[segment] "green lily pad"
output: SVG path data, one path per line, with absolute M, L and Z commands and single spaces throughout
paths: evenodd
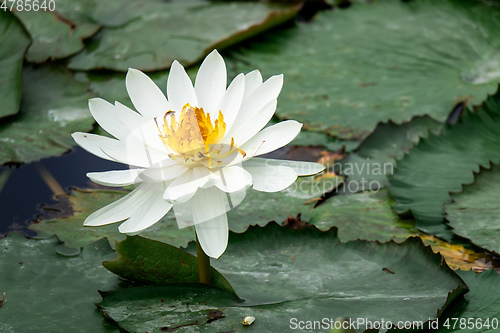
M 474 183 L 464 187 L 462 192 L 453 194 L 453 202 L 446 203 L 444 209 L 446 213 L 446 218 L 452 228 L 453 233 L 470 240 L 475 244 L 490 251 L 500 255 L 500 208 L 498 204 L 498 199 L 500 195 L 500 166 L 492 165 L 491 170 L 483 170 L 476 175 Z
M 356 151 L 328 168 L 332 168 L 336 173 L 345 176 L 347 180 L 343 190 L 349 193 L 372 190 L 376 191 L 381 188 L 389 186 L 389 182 L 388 177 L 392 175 L 396 164 L 396 160 L 401 159 L 420 139 L 428 136 L 429 132 L 436 134 L 441 130 L 442 125 L 428 117 L 416 117 L 409 122 L 398 125 L 392 122 L 378 124 L 374 132 L 364 140 Z
M 131 0 L 118 0 L 110 1 L 88 0 L 81 0 L 77 2 L 70 0 L 57 0 L 57 11 L 61 13 L 65 16 L 74 21 L 84 21 L 93 22 L 104 27 L 115 27 L 123 25 L 132 20 L 140 19 L 145 4 L 153 2 L 159 3 L 164 0 L 149 0 L 145 1 Z
M 155 241 L 138 236 L 132 237 L 128 237 L 123 241 L 116 243 L 117 258 L 113 260 L 103 262 L 103 266 L 110 271 L 124 278 L 137 282 L 145 284 L 154 284 L 186 282 L 199 282 L 198 263 L 196 256 L 192 255 L 173 246 L 161 242 Z M 226 279 L 215 269 L 211 266 L 211 283 L 219 287 L 236 295 L 236 293 Z
M 74 22 L 55 11 L 33 11 L 24 10 L 22 11 L 15 11 L 16 15 L 23 24 L 33 39 L 32 45 L 30 46 L 26 55 L 26 59 L 31 62 L 40 63 L 50 59 L 51 60 L 65 58 L 78 52 L 84 48 L 82 40 L 91 36 L 98 31 L 99 26 L 89 22 Z
M 363 240 L 386 242 L 392 240 L 401 241 L 416 234 L 413 220 L 402 220 L 392 211 L 391 206 L 392 201 L 388 195 L 387 190 L 382 190 L 377 192 L 368 192 L 344 195 L 338 195 L 328 199 L 322 204 L 304 216 L 305 220 L 322 230 L 326 231 L 333 227 L 338 228 L 338 238 L 343 242 L 360 239 Z
M 359 141 L 351 140 L 342 140 L 333 137 L 325 133 L 313 131 L 310 131 L 302 129 L 298 135 L 285 147 L 281 149 L 287 149 L 287 147 L 298 146 L 306 146 L 323 147 L 327 150 L 333 152 L 341 149 L 345 152 L 350 152 L 357 148 L 360 144 Z M 271 120 L 266 126 L 266 127 L 274 125 L 281 121 L 277 119 L 271 119 Z
M 88 91 L 88 85 L 74 80 L 72 74 L 62 68 L 50 65 L 50 66 L 27 67 L 23 71 L 24 86 L 20 112 L 14 117 L 0 121 L 0 141 L 2 145 L 0 152 L 0 165 L 7 162 L 26 163 L 39 160 L 43 158 L 59 155 L 71 149 L 75 144 L 70 134 L 77 131 L 88 131 L 92 129 L 94 121 L 88 109 L 88 100 L 91 96 Z
M 45 238 L 55 234 L 69 247 L 80 247 L 105 237 L 109 240 L 111 246 L 115 247 L 115 241 L 125 240 L 125 235 L 118 232 L 118 224 L 113 224 L 97 227 L 84 227 L 83 222 L 88 215 L 126 195 L 128 191 L 106 190 L 81 190 L 75 189 L 71 194 L 57 197 L 62 202 L 56 209 L 63 212 L 58 216 L 50 217 L 29 226 L 30 229 L 38 233 L 37 237 Z M 259 192 L 252 190 L 248 190 L 245 199 L 241 204 L 228 212 L 229 229 L 235 232 L 244 232 L 251 225 L 257 224 L 262 226 L 271 221 L 284 222 L 289 215 L 295 216 L 311 207 L 303 204 L 308 200 L 319 197 L 333 188 L 339 180 L 335 178 L 326 178 L 316 181 L 314 177 L 302 177 L 286 191 L 271 193 Z M 178 247 L 186 247 L 190 241 L 195 239 L 194 228 L 190 227 L 179 229 L 173 212 L 170 212 L 157 223 L 140 233 L 143 237 L 163 242 Z
M 0 309 L 0 332 L 118 332 L 117 328 L 107 322 L 95 309 L 92 303 L 99 300 L 98 289 L 112 289 L 119 286 L 119 278 L 102 267 L 101 262 L 113 258 L 115 254 L 106 241 L 102 240 L 83 248 L 80 254 L 67 256 L 56 253 L 59 241 L 54 237 L 46 240 L 35 240 L 27 239 L 18 234 L 14 233 L 6 236 L 0 243 L 0 300 L 5 292 L 4 304 Z
M 213 49 L 222 49 L 282 23 L 294 17 L 301 5 L 270 4 L 257 2 L 210 2 L 201 0 L 187 1 L 178 1 L 165 2 L 141 2 L 141 16 L 115 28 L 106 28 L 89 40 L 88 47 L 69 61 L 69 68 L 83 70 L 102 68 L 124 71 L 131 67 L 143 70 L 155 70 L 169 68 L 174 59 L 187 66 L 196 63 Z
M 293 119 L 305 123 L 305 128 L 325 132 L 344 139 L 364 138 L 374 130 L 378 122 L 393 121 L 397 123 L 407 122 L 417 115 L 428 115 L 442 123 L 457 103 L 463 101 L 469 105 L 478 105 L 490 94 L 494 93 L 500 80 L 500 36 L 497 32 L 500 18 L 500 7 L 493 2 L 466 0 L 418 0 L 407 2 L 396 0 L 379 0 L 368 4 L 356 3 L 347 10 L 322 11 L 317 14 L 311 23 L 305 23 L 267 35 L 251 43 L 247 43 L 230 55 L 234 58 L 243 60 L 233 66 L 234 73 L 259 68 L 265 76 L 284 72 L 285 81 L 277 114 L 281 118 Z
M 393 202 L 388 195 L 387 190 L 383 189 L 379 191 L 333 196 L 316 208 L 303 214 L 302 219 L 324 231 L 334 227 L 338 228 L 338 238 L 343 242 L 354 240 L 363 240 L 385 242 L 392 240 L 400 242 L 412 236 L 417 236 L 421 238 L 425 245 L 430 245 L 433 251 L 442 255 L 450 267 L 455 270 L 459 269 L 466 270 L 472 268 L 478 271 L 484 271 L 491 267 L 491 256 L 465 248 L 461 245 L 449 243 L 434 237 L 419 233 L 415 228 L 415 220 L 400 219 L 391 208 Z
M 500 125 L 500 94 L 489 98 L 478 113 L 467 112 L 455 125 L 446 125 L 440 135 L 432 134 L 411 149 L 410 153 L 398 161 L 393 175 L 390 179 L 392 185 L 389 189 L 396 202 L 394 208 L 399 213 L 406 213 L 410 210 L 416 220 L 418 229 L 431 234 L 435 234 L 441 237 L 450 238 L 451 234 L 444 223 L 444 217 L 443 204 L 451 201 L 449 193 L 461 191 L 462 185 L 474 182 L 474 172 L 478 172 L 480 166 L 488 166 L 491 160 L 496 163 L 500 162 L 500 133 L 498 129 Z
M 463 300 L 459 302 L 454 302 L 443 314 L 439 321 L 439 330 L 432 330 L 437 333 L 458 332 L 464 333 L 497 332 L 500 327 L 500 293 L 498 287 L 500 280 L 500 275 L 492 269 L 488 271 L 478 274 L 471 271 L 459 272 L 460 276 L 470 288 L 470 292 L 465 295 Z
M 0 99 L 2 102 L 0 109 L 0 118 L 18 113 L 22 92 L 22 66 L 24 55 L 31 41 L 29 37 L 22 25 L 15 17 L 12 13 L 0 10 L 0 45 L 3 45 L 0 49 Z
M 186 326 L 197 331 L 212 332 L 252 330 L 256 332 L 284 332 L 290 330 L 291 318 L 304 321 L 343 317 L 390 321 L 396 323 L 400 320 L 427 320 L 434 318 L 452 301 L 468 289 L 461 279 L 442 262 L 442 258 L 423 245 L 420 239 L 412 238 L 401 244 L 356 241 L 347 243 L 340 243 L 335 231 L 322 232 L 311 226 L 295 229 L 271 223 L 265 227 L 252 227 L 243 234 L 230 233 L 228 249 L 218 261 L 212 261 L 212 265 L 223 273 L 244 301 L 240 301 L 232 295 L 218 288 L 198 285 L 151 286 L 111 292 L 103 294 L 104 301 L 99 304 L 101 311 L 117 322 L 122 329 L 129 332 L 158 332 Z M 253 316 L 257 319 L 252 326 L 244 327 L 241 323 L 244 316 Z M 318 332 L 317 328 L 309 329 L 301 328 L 301 332 Z

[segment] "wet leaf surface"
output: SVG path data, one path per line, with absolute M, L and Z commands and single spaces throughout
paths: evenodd
M 222 49 L 284 22 L 292 18 L 300 8 L 300 5 L 289 5 L 254 2 L 212 2 L 200 0 L 190 1 L 181 1 L 177 0 L 166 3 L 154 1 L 141 1 L 141 16 L 114 28 L 105 28 L 89 41 L 88 46 L 84 51 L 71 59 L 69 63 L 70 68 L 80 70 L 103 68 L 125 72 L 129 67 L 149 71 L 169 68 L 174 59 L 186 66 L 193 64 L 200 60 L 213 49 Z M 160 31 L 163 33 L 151 33 Z
M 466 248 L 462 245 L 449 243 L 438 238 L 420 233 L 415 228 L 415 221 L 401 219 L 390 209 L 393 202 L 385 189 L 379 192 L 368 192 L 335 196 L 328 199 L 318 207 L 303 214 L 302 219 L 324 231 L 334 227 L 338 228 L 338 236 L 341 242 L 356 240 L 363 240 L 385 242 L 392 240 L 402 242 L 408 238 L 414 236 L 420 237 L 426 245 L 430 245 L 435 253 L 440 253 L 452 269 L 458 269 L 467 270 L 472 268 L 476 271 L 485 271 L 492 267 L 492 261 L 498 263 L 497 259 L 483 252 Z
M 366 138 L 375 128 L 377 123 L 391 120 L 397 123 L 407 122 L 417 115 L 429 115 L 436 120 L 444 122 L 457 101 L 464 101 L 469 105 L 477 105 L 497 90 L 500 74 L 498 67 L 500 63 L 500 39 L 497 33 L 500 11 L 497 4 L 477 1 L 449 0 L 442 1 L 420 0 L 406 2 L 394 0 L 373 1 L 369 4 L 357 3 L 345 10 L 322 11 L 316 14 L 311 23 L 305 23 L 270 34 L 244 45 L 230 55 L 237 60 L 234 73 L 259 68 L 265 76 L 284 72 L 285 82 L 277 114 L 281 118 L 293 119 L 305 123 L 305 128 L 325 132 L 344 139 L 355 139 Z
M 236 331 L 277 332 L 290 330 L 290 317 L 295 317 L 299 320 L 320 320 L 324 317 L 333 318 L 342 317 L 376 319 L 383 318 L 396 322 L 400 320 L 427 320 L 436 316 L 440 309 L 466 290 L 462 281 L 446 265 L 441 263 L 441 257 L 424 246 L 418 238 L 413 238 L 402 244 L 388 243 L 384 244 L 358 241 L 340 244 L 335 231 L 322 232 L 313 227 L 294 229 L 281 227 L 273 223 L 263 228 L 253 227 L 243 234 L 231 233 L 227 251 L 218 261 L 212 261 L 212 265 L 226 276 L 244 302 L 240 301 L 230 294 L 219 289 L 195 284 L 166 286 L 151 286 L 118 291 L 103 294 L 104 301 L 99 304 L 101 311 L 117 322 L 120 327 L 129 332 L 171 330 L 175 328 L 195 326 L 197 331 Z M 250 315 L 256 318 L 255 323 L 245 328 L 241 323 L 244 317 Z M 219 313 L 216 320 L 209 320 L 212 313 Z M 318 330 L 302 329 L 304 333 Z
M 396 203 L 394 207 L 398 213 L 406 213 L 410 210 L 417 222 L 417 228 L 425 232 L 449 239 L 453 236 L 445 224 L 443 205 L 451 201 L 449 193 L 461 191 L 462 185 L 474 182 L 474 172 L 478 172 L 480 166 L 488 166 L 491 160 L 495 163 L 500 162 L 500 133 L 498 129 L 500 125 L 500 111 L 499 94 L 489 97 L 477 113 L 468 112 L 454 125 L 446 125 L 440 135 L 431 135 L 412 148 L 408 154 L 398 161 L 393 175 L 390 179 L 392 185 L 389 190 Z
M 88 131 L 92 129 L 94 121 L 88 109 L 87 103 L 90 96 L 87 84 L 75 81 L 72 74 L 63 68 L 52 65 L 30 66 L 23 69 L 24 86 L 20 112 L 15 117 L 0 120 L 0 141 L 2 145 L 0 152 L 0 164 L 8 162 L 27 163 L 39 160 L 43 158 L 60 155 L 72 148 L 75 144 L 70 134 L 77 131 Z
M 443 313 L 443 317 L 439 321 L 439 329 L 431 332 L 443 333 L 446 332 L 465 332 L 469 333 L 492 332 L 497 332 L 500 326 L 499 318 L 500 314 L 500 297 L 498 289 L 498 284 L 500 281 L 500 275 L 491 268 L 489 271 L 478 274 L 471 271 L 463 272 L 459 272 L 460 276 L 470 288 L 470 292 L 465 294 L 464 298 L 454 303 Z
M 15 14 L 25 26 L 33 41 L 26 55 L 26 60 L 30 62 L 41 63 L 45 61 L 64 58 L 74 54 L 85 48 L 82 40 L 91 36 L 98 31 L 99 26 L 90 22 L 73 22 L 55 11 L 32 11 L 24 10 L 22 11 L 16 11 Z
M 168 244 L 155 241 L 138 236 L 133 236 L 116 243 L 116 251 L 118 255 L 116 259 L 104 262 L 103 266 L 110 271 L 126 279 L 145 284 L 160 284 L 164 283 L 199 282 L 198 264 L 197 257 Z M 228 282 L 218 271 L 211 267 L 211 284 L 234 294 L 236 293 Z
M 16 114 L 18 112 L 22 93 L 22 66 L 24 54 L 30 43 L 30 38 L 21 24 L 12 13 L 0 10 L 0 45 L 3 45 L 0 49 L 0 98 L 2 102 L 0 109 L 0 118 L 3 117 Z
M 62 331 L 75 332 L 116 332 L 120 331 L 104 319 L 95 308 L 92 303 L 99 300 L 98 289 L 113 289 L 119 287 L 119 278 L 102 267 L 101 262 L 113 258 L 115 253 L 104 240 L 89 245 L 83 248 L 80 254 L 67 256 L 56 253 L 59 241 L 54 237 L 46 240 L 33 240 L 25 238 L 13 232 L 0 241 L 0 294 L 5 293 L 5 301 L 0 310 L 0 332 L 58 332 Z
M 474 183 L 464 187 L 462 192 L 452 194 L 453 202 L 445 204 L 446 218 L 452 228 L 453 233 L 470 240 L 475 244 L 500 256 L 500 220 L 498 200 L 500 193 L 500 167 L 496 165 L 492 165 L 490 170 L 486 169 L 482 169 L 480 173 L 476 175 Z
M 354 152 L 336 163 L 327 165 L 328 168 L 347 178 L 345 190 L 348 193 L 367 191 L 376 191 L 381 188 L 389 186 L 389 182 L 388 177 L 392 175 L 396 166 L 396 161 L 408 153 L 413 146 L 418 143 L 421 138 L 428 137 L 430 131 L 437 135 L 442 128 L 442 124 L 433 120 L 428 117 L 418 117 L 413 119 L 409 122 L 398 125 L 392 122 L 378 124 L 374 132 L 367 137 Z

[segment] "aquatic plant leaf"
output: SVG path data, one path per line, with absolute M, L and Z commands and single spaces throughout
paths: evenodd
M 84 247 L 81 251 L 69 254 L 61 254 L 59 241 L 54 237 L 44 240 L 27 239 L 17 233 L 13 233 L 0 240 L 0 300 L 5 292 L 5 299 L 3 304 L 0 308 L 0 332 L 108 332 L 119 333 L 118 329 L 100 316 L 93 305 L 99 298 L 98 289 L 113 289 L 118 287 L 120 279 L 102 267 L 101 262 L 113 258 L 115 254 L 106 241 L 102 240 Z
M 243 331 L 274 332 L 290 331 L 291 317 L 304 321 L 322 320 L 325 316 L 334 320 L 339 317 L 364 318 L 373 321 L 382 318 L 395 323 L 400 320 L 427 320 L 435 318 L 442 309 L 468 289 L 460 278 L 441 261 L 441 257 L 425 247 L 418 238 L 411 238 L 402 244 L 355 241 L 347 243 L 340 243 L 334 230 L 322 232 L 312 226 L 296 229 L 271 223 L 265 227 L 252 227 L 243 234 L 230 233 L 228 250 L 217 260 L 212 260 L 212 265 L 225 275 L 243 301 L 220 289 L 196 284 L 157 285 L 103 293 L 103 301 L 99 305 L 100 310 L 127 332 L 166 331 L 187 326 L 201 332 Z M 245 316 L 253 316 L 257 319 L 250 327 L 244 327 L 241 322 Z M 313 329 L 302 327 L 301 332 L 318 332 L 318 327 Z
M 498 33 L 500 17 L 500 8 L 497 3 L 471 0 L 417 0 L 413 1 L 381 0 L 368 3 L 356 3 L 346 10 L 323 11 L 316 14 L 312 21 L 266 35 L 242 46 L 229 54 L 236 59 L 233 73 L 244 72 L 257 67 L 265 76 L 284 72 L 285 82 L 276 115 L 281 118 L 293 119 L 305 123 L 304 128 L 327 132 L 332 135 L 344 139 L 365 139 L 375 128 L 377 123 L 391 120 L 397 124 L 408 121 L 417 115 L 428 115 L 442 123 L 457 103 L 464 102 L 468 105 L 478 105 L 490 94 L 494 93 L 500 80 L 500 37 Z
M 13 14 L 7 11 L 0 10 L 0 45 L 3 45 L 0 49 L 0 99 L 2 103 L 0 107 L 0 118 L 3 117 L 16 114 L 18 112 L 22 93 L 22 67 L 24 55 L 31 41 L 29 36 L 26 32 L 21 23 L 17 20 Z

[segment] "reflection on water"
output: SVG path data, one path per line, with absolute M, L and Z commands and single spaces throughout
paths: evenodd
M 29 222 L 41 213 L 41 204 L 50 205 L 54 203 L 54 194 L 40 174 L 40 169 L 46 169 L 67 193 L 70 187 L 78 187 L 83 188 L 91 186 L 91 182 L 86 176 L 86 172 L 104 171 L 126 169 L 125 165 L 101 159 L 77 147 L 71 152 L 60 157 L 48 158 L 38 162 L 42 168 L 37 167 L 37 163 L 26 164 L 19 167 L 0 167 L 0 230 L 0 234 L 5 234 L 16 229 L 25 235 L 35 235 L 32 231 L 25 229 Z M 4 180 L 4 187 L 1 186 Z

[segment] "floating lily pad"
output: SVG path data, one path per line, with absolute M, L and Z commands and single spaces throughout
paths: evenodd
M 439 121 L 444 121 L 456 103 L 463 101 L 468 105 L 478 105 L 490 94 L 494 93 L 500 80 L 500 37 L 499 33 L 500 7 L 493 2 L 466 0 L 417 0 L 413 1 L 382 0 L 354 4 L 349 9 L 319 12 L 310 23 L 304 23 L 263 37 L 231 53 L 234 58 L 243 60 L 234 66 L 234 72 L 246 71 L 252 68 L 259 68 L 265 76 L 284 72 L 285 82 L 277 113 L 278 117 L 293 119 L 305 123 L 305 128 L 325 132 L 344 139 L 364 138 L 373 131 L 378 123 L 391 120 L 397 123 L 407 122 L 417 115 L 428 115 Z
M 114 273 L 124 278 L 137 282 L 145 284 L 178 283 L 181 282 L 199 282 L 198 261 L 196 257 L 171 245 L 137 236 L 133 236 L 115 244 L 118 257 L 114 260 L 103 262 L 104 267 Z M 218 271 L 211 267 L 211 282 L 212 284 L 232 293 L 236 294 L 232 287 L 224 277 Z
M 280 149 L 287 149 L 287 147 L 296 146 L 306 146 L 323 147 L 327 150 L 333 152 L 341 149 L 345 152 L 350 152 L 357 148 L 361 144 L 357 141 L 353 140 L 342 140 L 333 137 L 325 133 L 313 131 L 310 131 L 302 129 L 298 135 L 286 146 Z M 271 126 L 280 122 L 280 120 L 276 119 L 272 119 L 265 127 Z
M 151 286 L 111 292 L 103 294 L 104 301 L 99 304 L 101 311 L 117 322 L 120 327 L 129 332 L 157 331 L 192 326 L 198 331 L 214 332 L 251 330 L 257 332 L 282 332 L 290 330 L 291 318 L 304 321 L 343 317 L 377 320 L 384 319 L 395 323 L 400 320 L 427 320 L 434 318 L 454 299 L 468 289 L 461 279 L 442 262 L 441 256 L 435 254 L 417 238 L 411 238 L 402 244 L 369 242 L 340 243 L 334 230 L 323 232 L 311 226 L 295 230 L 290 227 L 281 227 L 274 223 L 263 227 L 252 227 L 243 234 L 230 233 L 228 249 L 218 261 L 212 261 L 212 265 L 224 274 L 244 301 L 240 301 L 229 293 L 212 287 L 197 285 Z M 245 316 L 253 316 L 257 319 L 251 327 L 245 327 L 240 323 Z M 302 332 L 317 332 L 317 329 L 303 329 Z
M 389 189 L 396 202 L 394 208 L 399 214 L 411 211 L 417 222 L 416 227 L 425 232 L 447 238 L 451 238 L 451 234 L 444 223 L 444 217 L 443 204 L 451 201 L 449 193 L 461 191 L 462 185 L 474 182 L 474 172 L 478 172 L 480 166 L 488 166 L 491 160 L 496 163 L 500 162 L 500 108 L 499 100 L 500 96 L 497 94 L 486 101 L 480 111 L 476 113 L 468 112 L 454 125 L 446 125 L 440 135 L 431 134 L 428 138 L 424 139 L 399 161 L 390 180 L 392 185 Z
M 445 204 L 446 217 L 454 233 L 462 237 L 467 238 L 477 245 L 499 255 L 500 253 L 500 209 L 499 205 L 500 191 L 500 166 L 493 165 L 490 170 L 483 169 L 480 173 L 476 175 L 474 184 L 464 187 L 462 192 L 453 194 L 453 202 Z
M 69 63 L 70 68 L 80 70 L 103 68 L 124 71 L 131 67 L 143 70 L 155 70 L 169 68 L 174 59 L 185 65 L 190 65 L 200 60 L 214 48 L 221 49 L 253 36 L 263 31 L 280 24 L 294 17 L 301 5 L 289 5 L 254 2 L 212 2 L 200 0 L 188 1 L 179 0 L 166 3 L 141 1 L 141 16 L 115 28 L 106 28 L 89 40 L 88 47 L 81 53 L 72 58 Z
M 500 328 L 500 293 L 498 287 L 500 280 L 500 275 L 491 268 L 489 271 L 478 274 L 471 271 L 463 272 L 459 272 L 460 276 L 470 288 L 470 292 L 465 295 L 463 300 L 453 303 L 443 314 L 439 321 L 439 330 L 433 330 L 438 333 L 459 332 L 464 333 L 497 332 Z
M 105 237 L 109 240 L 111 246 L 115 247 L 115 241 L 125 240 L 125 235 L 118 232 L 118 224 L 113 224 L 97 227 L 84 227 L 83 222 L 88 215 L 110 203 L 115 201 L 127 194 L 127 191 L 107 190 L 74 190 L 71 194 L 58 197 L 61 202 L 60 207 L 54 207 L 64 212 L 58 216 L 41 220 L 39 223 L 32 224 L 29 228 L 37 232 L 39 237 L 43 238 L 56 234 L 68 247 L 80 247 Z M 342 181 L 336 178 L 328 178 L 317 180 L 312 177 L 305 177 L 300 179 L 285 191 L 273 193 L 258 192 L 253 190 L 248 190 L 242 203 L 228 212 L 229 229 L 236 232 L 244 232 L 251 225 L 257 224 L 262 226 L 271 221 L 284 222 L 289 215 L 295 216 L 302 212 L 310 209 L 312 205 L 304 205 L 306 201 L 317 198 L 334 187 L 336 183 Z M 144 237 L 180 247 L 186 247 L 189 242 L 195 239 L 194 228 L 190 227 L 179 229 L 173 212 L 170 212 L 157 223 L 140 233 Z
M 338 228 L 338 238 L 343 242 L 360 239 L 363 240 L 386 242 L 391 240 L 402 241 L 411 236 L 415 236 L 416 232 L 413 220 L 402 220 L 392 211 L 391 206 L 392 200 L 389 198 L 386 190 L 382 190 L 378 192 L 368 192 L 344 195 L 338 195 L 330 198 L 318 207 L 306 214 L 304 218 L 310 223 L 322 230 L 326 231 L 333 227 Z
M 425 245 L 430 245 L 435 253 L 440 253 L 445 259 L 448 265 L 454 270 L 458 269 L 467 270 L 472 268 L 476 271 L 485 271 L 492 267 L 491 263 L 486 263 L 492 259 L 486 254 L 467 249 L 462 245 L 449 243 L 434 237 L 418 233 L 414 227 L 415 220 L 402 220 L 391 210 L 392 201 L 388 196 L 387 190 L 382 190 L 378 192 L 369 192 L 335 196 L 330 198 L 318 207 L 304 214 L 303 219 L 309 223 L 313 224 L 321 230 L 327 230 L 333 227 L 338 228 L 338 237 L 343 242 L 354 240 L 364 240 L 384 242 L 393 240 L 399 243 L 412 236 L 419 236 L 423 241 Z
M 20 112 L 14 117 L 0 121 L 0 140 L 2 147 L 0 151 L 0 165 L 7 162 L 26 163 L 44 158 L 59 155 L 71 149 L 75 144 L 70 134 L 77 131 L 88 131 L 92 129 L 94 121 L 88 109 L 88 100 L 91 96 L 88 91 L 88 85 L 74 80 L 72 74 L 61 67 L 47 66 L 28 67 L 23 70 L 24 86 Z
M 112 258 L 116 255 L 104 239 L 83 248 L 80 254 L 76 255 L 66 256 L 56 253 L 59 241 L 54 237 L 46 240 L 31 240 L 14 233 L 6 236 L 0 243 L 0 300 L 5 292 L 5 300 L 0 309 L 0 332 L 119 332 L 117 328 L 110 324 L 99 315 L 92 303 L 99 300 L 98 289 L 112 289 L 119 286 L 119 278 L 102 267 L 101 262 Z
M 396 164 L 396 160 L 401 158 L 422 138 L 428 136 L 429 132 L 436 134 L 441 130 L 442 125 L 428 117 L 418 117 L 413 119 L 409 122 L 398 125 L 392 122 L 378 124 L 374 132 L 364 140 L 356 151 L 337 163 L 328 166 L 328 168 L 333 170 L 338 174 L 345 176 L 347 180 L 343 190 L 349 193 L 372 190 L 376 191 L 389 185 L 388 177 L 392 175 Z
M 30 39 L 28 35 L 20 22 L 16 19 L 12 13 L 0 9 L 0 45 L 3 45 L 0 49 L 0 99 L 2 102 L 0 109 L 0 118 L 18 113 L 22 92 L 22 66 L 24 55 L 30 43 Z
M 55 11 L 44 11 L 24 10 L 22 11 L 15 11 L 16 15 L 28 31 L 32 38 L 33 42 L 26 55 L 26 59 L 31 62 L 40 63 L 50 59 L 51 60 L 65 58 L 78 52 L 84 48 L 82 40 L 91 36 L 97 32 L 99 26 L 89 22 L 74 22 Z
M 159 3 L 164 0 L 149 0 L 145 1 L 135 0 L 118 0 L 110 1 L 88 0 L 81 0 L 77 2 L 70 0 L 57 0 L 57 11 L 61 13 L 65 16 L 74 21 L 89 21 L 105 27 L 115 27 L 123 25 L 132 20 L 136 19 L 140 19 L 145 5 L 154 2 Z

